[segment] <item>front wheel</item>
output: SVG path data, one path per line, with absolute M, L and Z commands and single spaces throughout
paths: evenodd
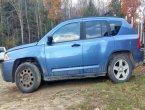
M 110 62 L 108 70 L 108 74 L 111 80 L 115 83 L 120 83 L 125 82 L 129 80 L 132 74 L 132 70 L 133 68 L 132 63 L 128 55 L 124 54 L 119 54 L 121 55 L 115 55 Z
M 37 66 L 32 63 L 26 62 L 27 63 L 23 63 L 19 65 L 16 71 L 15 75 L 15 79 L 16 85 L 18 88 L 20 90 L 25 93 L 30 93 L 34 91 L 40 86 L 41 80 L 41 75 L 39 70 Z

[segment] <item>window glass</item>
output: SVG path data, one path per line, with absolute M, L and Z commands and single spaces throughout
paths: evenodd
M 108 36 L 109 35 L 107 25 L 105 22 L 102 22 L 102 36 Z
M 107 23 L 102 21 L 92 21 L 90 22 L 86 22 L 86 38 L 93 38 L 107 36 L 109 35 L 108 30 Z
M 71 23 L 73 24 L 69 24 L 62 27 L 56 32 L 54 33 L 53 37 L 53 41 L 56 42 L 63 42 L 68 41 L 79 40 L 80 38 L 80 23 Z
M 120 30 L 121 26 L 121 22 L 116 22 L 118 21 L 114 22 L 110 22 L 111 34 L 113 36 L 117 35 Z
M 5 51 L 4 50 L 3 48 L 0 48 L 0 53 Z
M 101 37 L 101 23 L 97 22 L 98 21 L 95 21 L 91 22 L 86 22 L 86 38 L 92 38 Z

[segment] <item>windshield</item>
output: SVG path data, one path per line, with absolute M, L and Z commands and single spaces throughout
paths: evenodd
M 0 53 L 3 52 L 4 52 L 4 48 L 0 48 Z

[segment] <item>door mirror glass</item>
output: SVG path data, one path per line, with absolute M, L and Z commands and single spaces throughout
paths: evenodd
M 49 38 L 48 36 L 48 40 L 47 42 L 50 46 L 51 45 L 53 41 L 53 37 L 51 36 Z

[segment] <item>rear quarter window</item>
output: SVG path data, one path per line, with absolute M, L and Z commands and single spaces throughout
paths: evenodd
M 122 22 L 120 23 L 122 23 L 118 34 L 121 35 L 128 35 L 137 34 L 136 30 L 134 29 L 132 25 L 127 22 L 126 20 L 122 20 Z
M 109 21 L 110 29 L 110 34 L 113 36 L 117 35 L 119 33 L 120 29 L 121 29 L 122 23 L 121 21 Z

